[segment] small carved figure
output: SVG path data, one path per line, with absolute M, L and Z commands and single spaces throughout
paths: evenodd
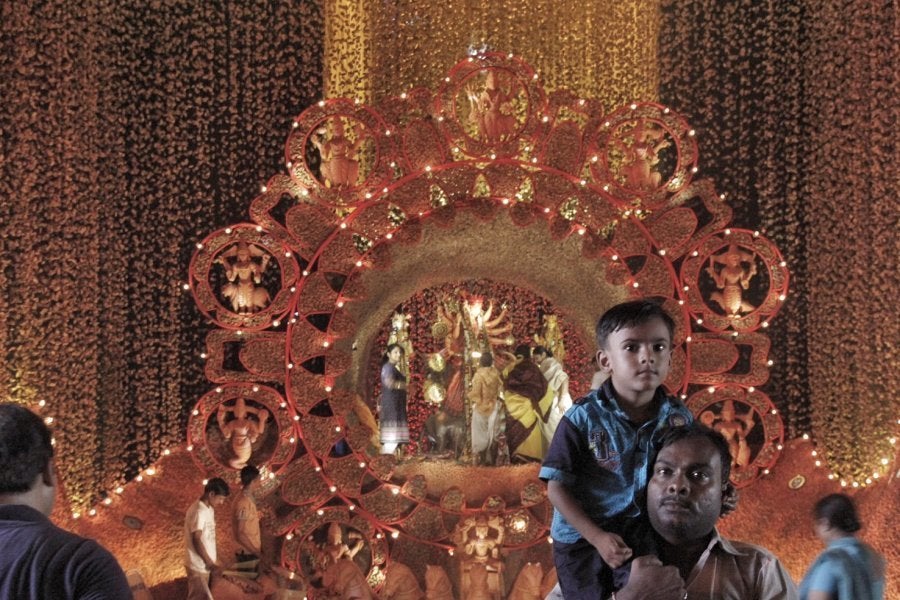
M 736 317 L 743 313 L 750 312 L 757 308 L 743 299 L 742 290 L 747 290 L 752 279 L 757 273 L 756 259 L 753 253 L 742 251 L 736 244 L 731 244 L 723 253 L 710 256 L 706 271 L 714 281 L 716 286 L 722 292 L 714 292 L 710 295 L 710 299 L 718 304 L 729 316 Z M 716 264 L 724 266 L 717 271 Z
M 253 313 L 262 310 L 269 304 L 270 298 L 268 291 L 260 285 L 262 281 L 262 275 L 266 268 L 271 257 L 266 251 L 253 244 L 241 240 L 216 257 L 215 262 L 223 266 L 228 283 L 223 286 L 222 295 L 230 300 L 233 311 L 240 314 Z
M 356 186 L 359 175 L 359 163 L 357 155 L 363 139 L 354 126 L 351 136 L 355 141 L 347 137 L 342 119 L 337 117 L 331 121 L 332 125 L 331 137 L 327 137 L 327 127 L 320 127 L 313 134 L 310 139 L 319 152 L 321 159 L 321 174 L 326 187 L 339 189 Z
M 529 562 L 521 568 L 510 593 L 507 600 L 542 600 L 545 596 L 541 594 L 541 589 L 543 577 L 543 571 L 540 563 L 533 563 Z
M 354 559 L 357 554 L 362 550 L 365 544 L 363 537 L 359 532 L 352 530 L 348 531 L 345 542 L 342 526 L 337 522 L 333 521 L 328 526 L 326 542 L 320 548 L 322 555 L 326 562 L 334 563 L 343 558 Z
M 646 121 L 642 119 L 637 121 L 631 132 L 633 139 L 629 146 L 619 141 L 618 145 L 624 154 L 621 172 L 624 178 L 624 186 L 629 189 L 637 191 L 651 191 L 656 189 L 661 185 L 662 175 L 656 169 L 659 162 L 659 152 L 671 144 L 662 128 L 652 126 Z
M 385 582 L 379 595 L 380 600 L 423 600 L 425 595 L 411 569 L 407 566 L 398 562 L 392 562 L 386 570 Z
M 217 421 L 224 438 L 231 441 L 233 456 L 228 462 L 233 469 L 241 469 L 248 463 L 253 451 L 252 445 L 264 433 L 266 422 L 269 416 L 268 411 L 247 406 L 245 400 L 238 397 L 233 407 L 228 407 L 224 404 L 220 405 L 217 412 Z M 228 421 L 228 413 L 233 413 L 233 418 Z M 251 415 L 255 416 L 256 420 L 251 419 Z
M 312 556 L 312 580 L 321 580 L 323 597 L 329 600 L 367 600 L 375 598 L 367 582 L 363 569 L 357 562 L 356 557 L 364 547 L 365 542 L 362 535 L 354 530 L 349 530 L 345 537 L 344 530 L 340 523 L 333 521 L 328 524 L 325 541 L 314 546 Z M 317 592 L 316 599 L 321 596 Z
M 500 596 L 493 593 L 491 589 L 490 576 L 491 575 L 486 565 L 482 563 L 474 563 L 470 565 L 468 572 L 468 583 L 466 588 L 465 597 L 468 600 L 499 600 Z
M 746 439 L 755 424 L 755 419 L 751 408 L 745 414 L 738 415 L 732 400 L 725 400 L 718 414 L 711 410 L 705 410 L 700 414 L 699 419 L 703 424 L 718 431 L 728 442 L 732 458 L 732 469 L 737 470 L 750 465 L 751 450 Z
M 461 583 L 460 588 L 462 598 L 483 597 L 487 600 L 500 600 L 504 589 L 503 578 L 504 563 L 500 557 L 505 532 L 505 528 L 501 516 L 481 514 L 475 517 L 470 517 L 464 520 L 454 533 L 454 540 L 457 544 L 461 563 Z
M 496 144 L 508 140 L 516 131 L 516 118 L 512 111 L 511 103 L 515 96 L 500 80 L 495 70 L 490 70 L 487 75 L 484 88 L 480 93 L 475 91 L 470 83 L 466 88 L 466 93 L 471 107 L 470 114 L 476 123 L 478 128 L 480 138 L 489 144 Z
M 375 597 L 362 571 L 354 561 L 348 558 L 340 558 L 326 568 L 322 578 L 323 585 L 329 596 L 343 600 L 374 600 Z
M 732 467 L 736 469 L 745 468 L 750 464 L 751 450 L 746 438 L 755 424 L 755 420 L 752 408 L 743 414 L 738 414 L 732 400 L 724 400 L 718 418 L 714 423 L 713 428 L 725 437 L 728 442 L 732 457 Z
M 435 565 L 426 565 L 425 577 L 426 589 L 425 596 L 426 600 L 455 600 L 450 579 L 443 567 Z
M 555 566 L 552 565 L 543 578 L 540 587 L 540 598 L 549 598 L 552 591 L 556 585 L 558 580 Z

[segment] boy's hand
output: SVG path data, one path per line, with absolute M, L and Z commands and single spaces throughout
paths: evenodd
M 684 582 L 674 566 L 663 566 L 657 557 L 648 555 L 635 558 L 631 565 L 629 580 L 625 587 L 615 593 L 618 600 L 668 600 L 685 598 L 685 591 Z
M 632 555 L 632 550 L 628 547 L 620 536 L 616 534 L 604 531 L 597 535 L 591 542 L 608 566 L 614 569 L 623 565 Z

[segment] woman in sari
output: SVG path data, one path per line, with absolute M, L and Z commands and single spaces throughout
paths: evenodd
M 512 362 L 504 369 L 504 401 L 507 413 L 506 426 L 506 436 L 509 446 L 510 456 L 514 462 L 538 461 L 542 460 L 550 441 L 543 436 L 542 427 L 550 418 L 554 395 L 538 366 L 531 361 L 530 346 L 520 344 L 515 351 L 515 355 L 506 354 L 512 358 Z

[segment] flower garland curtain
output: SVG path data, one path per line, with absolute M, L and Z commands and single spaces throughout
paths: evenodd
M 606 0 L 587 2 L 580 0 L 394 0 L 386 3 L 367 0 L 329 0 L 326 5 L 325 86 L 327 97 L 348 97 L 370 102 L 396 96 L 414 87 L 435 86 L 467 52 L 511 52 L 522 57 L 539 71 L 546 90 L 566 89 L 585 97 L 599 99 L 607 110 L 635 100 L 656 101 L 659 76 L 656 65 L 659 20 L 658 0 Z
M 283 168 L 283 145 L 292 117 L 321 96 L 323 10 L 318 0 L 195 2 L 56 2 L 12 2 L 0 4 L 0 132 L 0 396 L 35 406 L 45 400 L 44 415 L 53 419 L 60 473 L 74 511 L 82 510 L 107 490 L 152 463 L 164 449 L 183 440 L 187 411 L 207 388 L 200 355 L 207 326 L 182 288 L 194 243 L 210 230 L 247 218 L 247 210 L 260 185 Z
M 862 484 L 896 452 L 888 440 L 896 431 L 900 411 L 897 343 L 900 327 L 894 298 L 900 282 L 897 269 L 898 178 L 893 168 L 896 155 L 897 92 L 896 6 L 892 3 L 732 2 L 666 0 L 663 5 L 660 43 L 661 101 L 682 113 L 696 127 L 704 158 L 701 174 L 712 175 L 734 209 L 736 225 L 764 230 L 785 255 L 792 276 L 790 300 L 771 328 L 773 366 L 767 390 L 782 409 L 791 438 L 810 431 L 834 474 Z

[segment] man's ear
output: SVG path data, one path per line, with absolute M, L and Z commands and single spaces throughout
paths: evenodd
M 736 510 L 739 493 L 730 480 L 722 486 L 722 507 L 720 513 L 722 517 Z
M 45 485 L 49 487 L 56 487 L 57 479 L 55 471 L 52 460 L 48 460 L 47 464 L 46 464 L 41 473 L 41 482 Z

